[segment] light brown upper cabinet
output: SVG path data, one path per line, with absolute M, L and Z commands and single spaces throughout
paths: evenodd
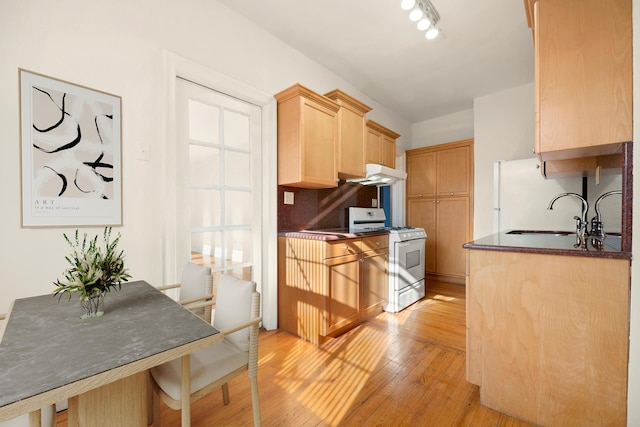
M 400 135 L 372 120 L 367 120 L 366 125 L 366 163 L 380 164 L 387 167 L 395 168 L 395 152 L 396 140 Z
M 536 134 L 536 152 L 541 160 L 564 159 L 612 154 L 622 152 L 622 143 L 632 141 L 632 0 L 611 0 L 604 3 L 599 0 L 525 0 L 528 20 L 534 34 Z
M 365 114 L 371 110 L 370 107 L 341 91 L 337 89 L 326 94 L 326 97 L 336 102 L 340 107 L 338 114 L 338 134 L 337 167 L 338 177 L 344 179 L 365 177 L 365 133 L 366 121 Z
M 471 146 L 462 141 L 462 145 L 442 145 L 440 150 L 427 147 L 423 149 L 412 150 L 407 159 L 407 169 L 411 171 L 407 179 L 407 189 L 408 197 L 464 196 L 468 196 L 470 192 L 471 181 L 470 154 Z
M 336 164 L 336 158 L 338 135 L 338 113 L 340 106 L 330 99 L 314 92 L 301 85 L 297 84 L 275 95 L 278 105 L 278 185 L 316 189 L 337 187 L 338 179 Z

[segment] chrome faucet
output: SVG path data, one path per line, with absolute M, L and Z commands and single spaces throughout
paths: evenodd
M 587 213 L 589 208 L 588 203 L 583 197 L 576 193 L 561 193 L 553 198 L 550 202 L 548 208 L 551 211 L 555 202 L 559 199 L 566 196 L 570 196 L 578 198 L 582 202 L 582 206 L 581 217 L 573 216 L 576 221 L 576 234 L 582 246 L 585 246 L 586 244 L 588 233 L 588 224 Z
M 605 235 L 604 231 L 603 226 L 602 218 L 599 206 L 602 200 L 609 196 L 617 194 L 622 194 L 622 190 L 613 190 L 615 191 L 610 191 L 603 194 L 596 200 L 595 204 L 595 208 L 596 216 L 592 218 L 591 223 L 591 235 L 604 239 Z

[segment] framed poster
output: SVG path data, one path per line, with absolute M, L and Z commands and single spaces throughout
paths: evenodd
M 22 227 L 89 226 L 122 225 L 122 215 L 121 97 L 19 69 L 20 99 Z

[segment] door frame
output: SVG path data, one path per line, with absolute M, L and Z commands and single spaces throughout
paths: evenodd
M 255 272 L 254 276 L 261 294 L 263 326 L 268 330 L 277 329 L 277 131 L 277 102 L 273 96 L 169 51 L 162 50 L 162 101 L 165 105 L 163 110 L 165 126 L 161 130 L 161 140 L 164 144 L 163 157 L 165 206 L 176 207 L 177 185 L 177 170 L 173 154 L 176 135 L 176 78 L 181 77 L 238 99 L 261 107 L 262 129 L 261 135 L 262 143 L 262 231 L 262 255 L 260 260 L 255 260 Z M 180 274 L 178 270 L 179 256 L 176 249 L 177 237 L 177 217 L 175 209 L 164 209 L 161 214 L 163 218 L 162 276 L 164 284 L 177 283 Z

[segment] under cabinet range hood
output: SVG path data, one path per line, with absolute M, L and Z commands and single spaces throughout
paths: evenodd
M 377 164 L 366 164 L 366 174 L 365 178 L 356 178 L 347 180 L 347 182 L 358 183 L 363 185 L 380 186 L 387 186 L 395 184 L 397 181 L 406 179 L 407 174 L 404 172 Z

